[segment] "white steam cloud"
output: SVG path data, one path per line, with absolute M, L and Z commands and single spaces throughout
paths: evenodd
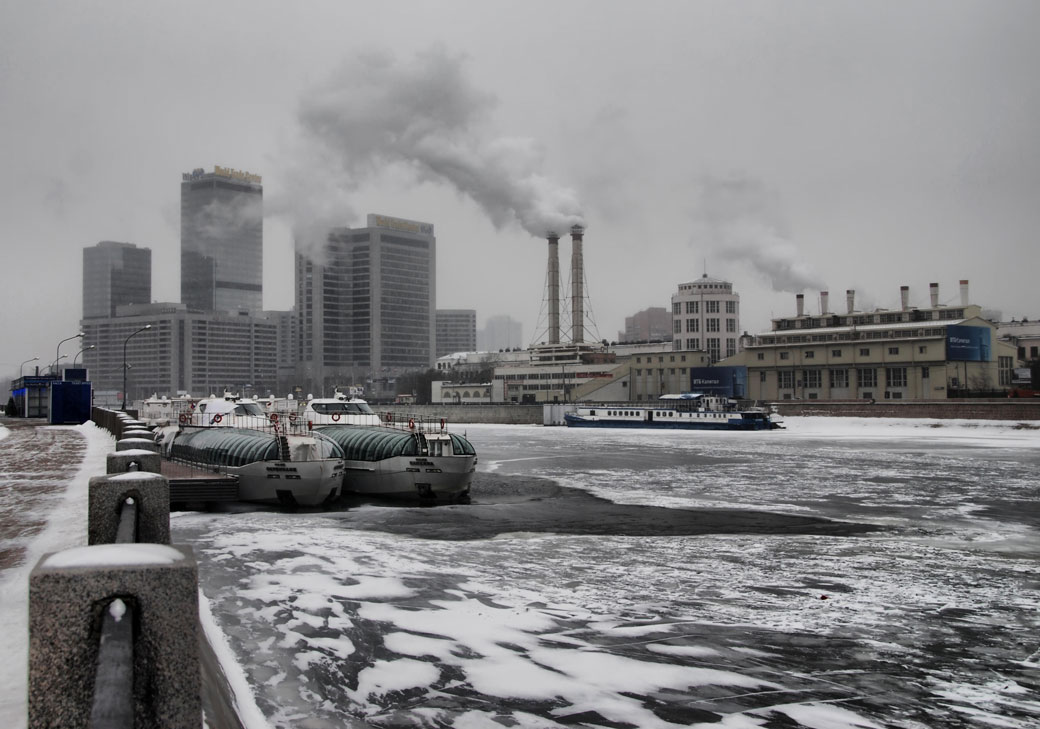
M 721 178 L 705 177 L 699 184 L 694 217 L 708 247 L 721 250 L 723 259 L 746 265 L 770 282 L 773 289 L 779 292 L 800 293 L 806 290 L 826 288 L 819 277 L 801 258 L 797 247 L 784 233 L 777 206 L 761 182 L 741 177 Z
M 486 131 L 494 98 L 474 88 L 464 73 L 464 59 L 433 48 L 404 63 L 387 54 L 363 54 L 341 68 L 327 82 L 311 90 L 302 101 L 298 114 L 302 142 L 286 175 L 292 193 L 268 206 L 270 212 L 290 214 L 297 240 L 322 241 L 329 228 L 355 216 L 350 204 L 351 193 L 375 174 L 390 166 L 408 171 L 415 182 L 446 183 L 478 204 L 497 228 L 516 222 L 533 236 L 542 237 L 549 230 L 564 232 L 576 224 L 584 224 L 575 192 L 554 182 L 542 173 L 542 152 L 531 139 L 495 136 Z

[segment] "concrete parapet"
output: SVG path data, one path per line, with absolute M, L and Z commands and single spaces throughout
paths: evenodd
M 125 428 L 121 434 L 120 439 L 140 438 L 145 439 L 150 439 L 154 437 L 154 433 L 146 428 L 139 428 L 135 427 L 133 428 Z
M 119 524 L 121 507 L 127 498 L 133 498 L 137 508 L 136 541 L 163 544 L 170 544 L 170 489 L 168 479 L 156 473 L 144 472 L 129 472 L 90 478 L 88 492 L 88 545 L 114 543 Z
M 133 449 L 106 454 L 106 473 L 110 474 L 130 472 L 132 463 L 137 463 L 137 471 L 160 473 L 161 469 L 160 454 L 149 450 Z
M 159 445 L 153 440 L 149 438 L 139 437 L 124 437 L 116 442 L 116 452 L 131 450 L 144 450 L 159 453 Z
M 43 556 L 29 577 L 29 662 L 28 727 L 86 727 L 90 718 L 102 615 L 112 598 L 121 598 L 130 610 L 122 619 L 133 619 L 133 680 L 134 726 L 140 729 L 198 729 L 202 725 L 199 657 L 197 565 L 190 546 L 149 544 L 109 544 L 75 548 Z

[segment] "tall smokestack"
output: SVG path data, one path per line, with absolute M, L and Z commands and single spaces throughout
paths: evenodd
M 827 314 L 829 305 L 829 291 L 820 291 L 820 298 L 821 314 Z
M 969 280 L 960 280 L 960 291 L 961 305 L 965 306 L 969 305 Z
M 930 302 L 931 308 L 937 308 L 939 304 L 939 284 L 934 282 L 929 284 L 930 296 Z
M 909 306 L 909 286 L 900 286 L 901 309 L 904 311 L 908 310 Z
M 560 344 L 560 285 L 559 262 L 559 236 L 554 232 L 547 233 L 548 247 L 548 307 L 549 329 L 549 344 Z
M 796 316 L 801 318 L 804 314 L 804 294 L 796 294 Z
M 583 279 L 583 236 L 584 228 L 579 225 L 574 225 L 571 230 L 572 239 L 571 286 L 572 344 L 583 343 L 584 327 L 584 313 L 583 302 L 584 298 Z
M 846 290 L 847 313 L 851 314 L 854 312 L 855 298 L 855 290 Z

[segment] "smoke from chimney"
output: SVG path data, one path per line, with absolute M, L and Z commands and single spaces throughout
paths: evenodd
M 906 311 L 909 307 L 909 286 L 901 286 L 900 290 L 901 310 Z
M 854 312 L 855 298 L 855 290 L 846 290 L 847 313 L 851 314 Z
M 931 308 L 937 308 L 939 304 L 939 283 L 929 283 L 930 297 L 930 304 Z
M 265 199 L 268 214 L 288 217 L 301 248 L 314 250 L 325 244 L 331 214 L 338 218 L 335 225 L 350 224 L 357 216 L 349 202 L 360 186 L 387 170 L 404 172 L 416 183 L 447 184 L 476 203 L 497 228 L 515 222 L 534 237 L 542 238 L 547 230 L 566 230 L 585 223 L 575 191 L 556 183 L 543 173 L 543 152 L 534 139 L 496 135 L 490 123 L 495 97 L 476 88 L 466 72 L 464 57 L 435 47 L 404 62 L 387 53 L 359 54 L 337 70 L 326 82 L 305 92 L 297 113 L 299 137 L 280 157 L 281 176 L 288 181 L 285 192 Z
M 791 293 L 821 289 L 824 283 L 804 260 L 798 248 L 785 231 L 784 218 L 775 194 L 760 181 L 737 176 L 729 178 L 704 177 L 700 182 L 694 213 L 696 231 L 695 236 L 719 251 L 723 259 L 745 265 L 770 282 L 774 291 Z

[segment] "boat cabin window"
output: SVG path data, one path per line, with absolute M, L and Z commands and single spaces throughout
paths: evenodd
M 264 412 L 258 403 L 238 403 L 235 405 L 234 414 L 239 415 L 264 416 Z
M 330 402 L 328 403 L 313 403 L 312 408 L 316 413 L 323 414 L 341 413 L 352 414 L 373 414 L 372 410 L 367 403 L 343 402 Z

